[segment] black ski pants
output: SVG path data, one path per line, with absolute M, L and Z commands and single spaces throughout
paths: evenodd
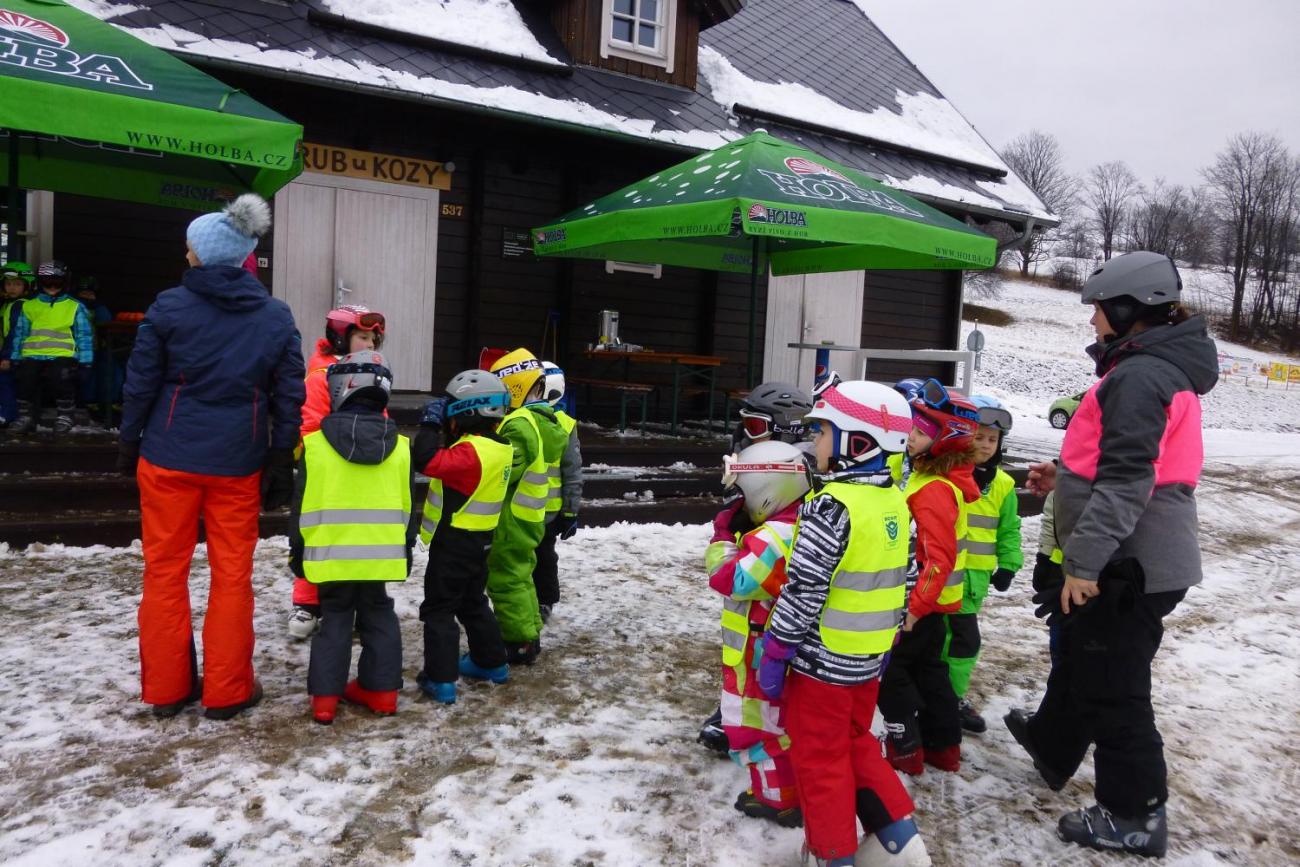
M 360 638 L 361 650 L 358 668 L 358 682 L 363 689 L 380 692 L 400 689 L 402 658 L 400 628 L 392 599 L 387 595 L 384 583 L 376 581 L 329 582 L 318 585 L 321 611 L 320 629 L 312 641 L 308 677 L 308 693 L 315 696 L 341 696 L 348 680 L 354 627 Z
M 940 749 L 960 743 L 962 739 L 957 697 L 952 686 L 948 665 L 942 656 L 946 633 L 944 616 L 932 613 L 918 620 L 910 632 L 900 632 L 900 639 L 892 651 L 881 683 L 879 706 L 884 719 L 897 731 L 901 725 L 903 734 L 895 738 L 900 751 L 906 752 L 919 745 L 929 749 Z
M 1090 744 L 1095 744 L 1096 801 L 1119 817 L 1132 818 L 1147 814 L 1168 799 L 1162 739 L 1156 727 L 1151 700 L 1151 665 L 1163 637 L 1163 620 L 1185 596 L 1186 590 L 1147 594 L 1142 591 L 1141 571 L 1135 560 L 1110 564 L 1100 578 L 1100 594 L 1062 620 L 1057 651 L 1040 707 L 1029 723 L 1029 736 L 1042 761 L 1067 778 L 1077 770 Z
M 16 374 L 18 399 L 30 403 L 33 414 L 39 414 L 42 402 L 55 405 L 62 410 L 69 410 L 74 407 L 77 383 L 77 364 L 74 358 L 59 358 L 48 360 L 25 359 L 17 365 Z
M 445 523 L 437 529 L 430 552 L 424 583 L 424 599 L 420 607 L 420 619 L 423 623 L 424 649 L 424 672 L 431 681 L 442 683 L 455 682 L 459 675 L 459 625 L 464 628 L 472 662 L 484 668 L 495 668 L 506 663 L 507 657 L 498 622 L 486 595 L 487 561 L 493 538 L 493 532 L 471 532 L 451 527 Z
M 542 541 L 536 548 L 536 565 L 532 574 L 539 605 L 558 605 L 560 595 L 558 572 L 558 558 L 556 546 L 560 530 L 561 519 L 557 516 L 547 524 Z

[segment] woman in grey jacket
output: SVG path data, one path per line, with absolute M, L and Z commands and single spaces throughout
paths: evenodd
M 1097 805 L 1065 815 L 1057 826 L 1062 839 L 1092 848 L 1158 856 L 1166 853 L 1166 767 L 1151 702 L 1151 665 L 1163 634 L 1162 620 L 1201 579 L 1195 496 L 1202 460 L 1200 397 L 1216 385 L 1218 353 L 1201 317 L 1190 317 L 1178 304 L 1182 283 L 1171 259 L 1151 252 L 1136 252 L 1115 258 L 1098 269 L 1083 287 L 1082 300 L 1096 307 L 1092 321 L 1098 341 L 1087 349 L 1096 362 L 1099 379 L 1087 393 L 1067 431 L 1058 463 L 1031 466 L 1030 486 L 1041 494 L 1054 490 L 1055 534 L 1064 556 L 1062 577 L 1035 595 L 1039 614 L 1060 625 L 1058 646 L 1042 703 L 1033 715 L 1014 709 L 1004 720 L 1050 788 L 1060 790 L 1075 772 L 1093 743 Z

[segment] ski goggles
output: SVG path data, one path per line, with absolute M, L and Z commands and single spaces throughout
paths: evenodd
M 1010 432 L 1012 425 L 1012 416 L 1008 410 L 998 407 L 981 407 L 978 411 L 978 423 L 982 426 L 991 427 L 1003 432 Z
M 384 316 L 380 313 L 376 312 L 368 312 L 359 315 L 354 325 L 364 331 L 372 331 L 382 335 L 385 331 L 386 324 Z
M 948 391 L 937 379 L 931 378 L 923 382 L 917 391 L 917 397 L 924 405 L 937 411 L 972 421 L 978 421 L 978 414 L 965 407 L 954 404 Z
M 449 417 L 480 409 L 498 407 L 509 408 L 511 401 L 509 392 L 475 396 L 451 402 L 446 408 L 446 415 Z
M 801 436 L 806 432 L 807 428 L 803 423 L 796 423 L 792 425 L 780 425 L 769 415 L 748 410 L 740 410 L 739 415 L 744 433 L 751 440 L 761 439 L 779 433 Z

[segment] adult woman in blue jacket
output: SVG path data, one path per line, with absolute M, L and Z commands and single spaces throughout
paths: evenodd
M 187 269 L 180 286 L 161 293 L 143 319 L 127 369 L 118 468 L 139 478 L 145 571 L 139 617 L 143 699 L 159 717 L 171 716 L 200 697 L 210 719 L 228 719 L 261 699 L 261 687 L 253 675 L 252 566 L 261 501 L 271 509 L 287 504 L 292 488 L 292 453 L 298 439 L 305 371 L 299 336 L 289 309 L 240 266 L 270 225 L 269 207 L 259 197 L 247 193 L 219 213 L 202 215 L 187 230 Z M 212 578 L 203 633 L 203 679 L 199 678 L 190 619 L 188 579 L 200 514 L 204 520 Z

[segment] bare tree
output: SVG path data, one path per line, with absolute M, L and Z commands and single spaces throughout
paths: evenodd
M 1065 170 L 1062 151 L 1055 136 L 1036 130 L 1015 137 L 1003 150 L 1001 156 L 1006 163 L 1052 212 L 1065 222 L 1075 208 L 1078 189 L 1078 181 Z M 1045 258 L 1057 239 L 1051 231 L 1029 237 L 1018 252 L 1021 275 L 1028 277 L 1031 265 Z
M 1225 150 L 1218 154 L 1214 162 L 1203 174 L 1225 219 L 1225 232 L 1233 280 L 1233 295 L 1229 338 L 1236 341 L 1243 337 L 1243 307 L 1252 264 L 1260 241 L 1261 217 L 1261 200 L 1265 195 L 1266 180 L 1280 160 L 1290 160 L 1282 143 L 1276 136 L 1255 132 L 1248 132 L 1231 137 Z
M 1131 201 L 1141 188 L 1138 178 L 1123 161 L 1111 161 L 1092 167 L 1086 180 L 1083 193 L 1085 201 L 1092 210 L 1094 222 L 1101 242 L 1103 261 L 1107 261 L 1112 257 L 1115 236 L 1123 227 Z

